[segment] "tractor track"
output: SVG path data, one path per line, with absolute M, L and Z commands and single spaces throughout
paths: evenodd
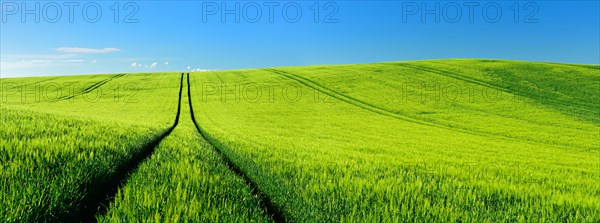
M 243 179 L 246 184 L 251 190 L 252 194 L 258 198 L 260 202 L 261 207 L 267 215 L 271 217 L 274 222 L 280 223 L 284 222 L 288 222 L 285 218 L 285 216 L 279 207 L 273 203 L 271 198 L 258 187 L 257 183 L 250 178 L 246 172 L 245 172 L 230 159 L 223 151 L 226 150 L 232 151 L 223 144 L 203 131 L 196 120 L 194 114 L 191 96 L 190 80 L 188 72 L 187 77 L 187 86 L 188 102 L 192 121 L 195 127 L 204 140 L 210 144 L 213 149 L 220 157 L 231 171 L 239 177 Z
M 100 81 L 93 84 L 89 86 L 83 90 L 77 93 L 75 93 L 72 95 L 59 97 L 57 100 L 57 101 L 68 100 L 74 98 L 74 97 L 83 95 L 89 93 L 102 86 L 109 82 L 122 77 L 126 75 L 124 74 L 119 74 L 114 76 Z
M 456 72 L 418 65 L 400 63 L 398 64 L 393 64 L 393 65 L 405 67 L 414 69 L 435 74 L 448 77 L 469 83 L 486 87 L 502 92 L 506 92 L 520 97 L 525 97 L 532 100 L 536 101 L 540 103 L 547 102 L 558 105 L 563 106 L 570 106 L 574 105 L 578 106 L 578 108 L 587 112 L 593 111 L 593 108 L 590 108 L 591 104 L 578 102 L 573 101 L 569 103 L 559 100 L 553 98 L 545 97 L 529 93 L 522 92 L 509 89 L 500 85 L 489 83 L 485 81 L 467 76 Z M 443 63 L 439 63 L 447 66 L 449 66 Z
M 563 148 L 571 148 L 573 145 L 550 145 L 542 141 L 535 140 L 526 138 L 522 138 L 510 136 L 492 134 L 487 132 L 470 130 L 465 128 L 461 128 L 457 126 L 446 125 L 429 121 L 420 120 L 409 116 L 393 112 L 388 110 L 363 101 L 328 88 L 314 81 L 289 72 L 269 68 L 264 70 L 277 74 L 300 83 L 305 86 L 347 103 L 368 111 L 399 120 L 441 129 L 474 135 L 493 138 L 502 140 L 526 142 L 526 143 Z
M 60 219 L 61 222 L 97 222 L 96 216 L 106 214 L 111 202 L 113 202 L 117 192 L 126 182 L 129 176 L 134 172 L 135 172 L 141 163 L 152 155 L 155 149 L 163 139 L 167 137 L 174 129 L 178 125 L 181 111 L 181 101 L 183 89 L 183 78 L 184 74 L 182 73 L 180 80 L 179 96 L 178 103 L 177 113 L 173 124 L 157 137 L 153 139 L 141 148 L 139 153 L 135 154 L 132 159 L 118 167 L 114 175 L 103 181 L 100 185 L 92 183 L 92 185 L 83 188 L 99 188 L 85 194 L 87 195 L 82 202 L 82 207 L 74 213 L 70 213 L 70 216 L 66 216 Z M 96 88 L 100 86 L 97 84 Z
M 479 135 L 483 135 L 487 136 L 488 134 L 484 133 L 474 132 L 469 130 L 457 128 L 432 122 L 429 122 L 417 119 L 404 115 L 399 114 L 363 101 L 347 95 L 343 94 L 331 89 L 324 86 L 312 80 L 287 72 L 274 69 L 264 69 L 271 72 L 282 76 L 300 83 L 312 89 L 347 103 L 363 109 L 369 111 L 385 116 L 399 120 L 427 126 L 440 128 L 472 134 Z

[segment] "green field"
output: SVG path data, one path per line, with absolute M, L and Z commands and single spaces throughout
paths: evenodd
M 289 67 L 190 73 L 167 73 L 92 75 L 1 79 L 0 184 L 0 222 L 58 222 L 89 221 L 112 222 L 589 222 L 600 222 L 600 66 L 499 60 L 449 59 L 439 60 L 346 65 Z

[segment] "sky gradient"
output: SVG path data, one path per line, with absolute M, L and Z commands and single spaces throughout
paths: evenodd
M 128 2 L 105 1 L 50 4 L 44 1 L 2 1 L 0 32 L 0 76 L 6 77 L 102 73 L 213 70 L 320 64 L 340 64 L 448 58 L 487 58 L 591 64 L 600 64 L 600 9 L 598 1 L 459 1 L 454 2 L 442 1 L 287 1 L 283 2 L 269 1 L 134 1 Z

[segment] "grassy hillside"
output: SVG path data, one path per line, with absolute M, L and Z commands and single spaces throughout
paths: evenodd
M 598 183 L 600 158 L 598 119 L 599 67 L 508 61 L 466 60 L 444 60 L 358 65 L 299 67 L 203 73 L 193 74 L 200 125 L 226 148 L 227 153 L 248 172 L 285 212 L 288 218 L 303 221 L 393 221 L 401 219 L 405 221 L 536 221 L 597 220 L 600 204 Z
M 220 221 L 357 222 L 523 222 L 536 221 L 559 222 L 600 222 L 600 66 L 493 60 L 454 59 L 350 65 L 290 67 L 191 73 L 189 85 L 179 74 L 138 74 L 2 79 L 0 150 L 0 206 L 0 221 L 6 222 L 96 219 L 106 222 L 160 220 Z M 188 109 L 186 90 L 189 86 L 192 110 Z
M 87 119 L 91 118 L 99 121 L 125 123 L 135 125 L 143 125 L 163 128 L 171 125 L 176 111 L 174 110 L 177 106 L 177 90 L 179 86 L 179 74 L 167 73 L 150 74 L 88 75 L 60 77 L 38 77 L 2 79 L 2 91 L 0 96 L 3 108 L 26 110 L 44 113 L 49 113 Z
M 119 190 L 115 200 L 108 209 L 108 213 L 98 216 L 100 222 L 264 222 L 269 222 L 270 218 L 264 214 L 260 208 L 258 199 L 254 197 L 242 179 L 231 172 L 211 147 L 196 130 L 191 118 L 187 95 L 183 93 L 180 119 L 172 134 L 163 140 L 156 149 L 155 153 L 130 176 L 126 185 Z
M 85 76 L 2 79 L 0 149 L 0 206 L 5 207 L 0 210 L 0 222 L 13 222 L 73 221 L 93 219 L 99 205 L 105 203 L 104 196 L 111 193 L 132 166 L 145 157 L 151 145 L 171 125 L 176 114 L 179 77 L 173 74 L 153 74 L 149 75 L 95 75 Z

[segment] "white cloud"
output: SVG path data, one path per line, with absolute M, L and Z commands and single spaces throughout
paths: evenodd
M 122 59 L 122 61 L 127 62 L 132 62 L 145 61 L 156 60 L 158 59 L 147 57 L 141 57 L 137 58 L 128 58 Z
M 129 66 L 134 67 L 138 67 L 138 65 L 141 65 L 135 62 L 133 63 Z
M 45 67 L 49 66 L 53 63 L 52 62 L 51 60 L 30 60 L 24 61 L 26 60 L 22 60 L 18 61 L 11 61 L 13 62 L 5 61 L 0 61 L 0 68 L 3 70 L 7 70 L 22 69 L 26 68 Z
M 165 61 L 165 65 L 168 65 L 169 64 L 168 60 L 166 63 Z
M 159 64 L 156 62 L 155 62 L 151 64 L 150 67 L 151 68 L 157 68 L 155 67 Z
M 189 66 L 187 66 L 187 69 L 190 70 L 192 68 Z
M 212 70 L 205 69 L 197 68 L 190 71 L 193 72 L 207 72 Z
M 60 50 L 66 53 L 48 54 L 2 54 L 0 61 L 0 69 L 2 73 L 6 72 L 10 72 L 13 70 L 19 71 L 18 70 L 35 68 L 58 67 L 65 67 L 80 66 L 84 63 L 90 62 L 91 64 L 95 64 L 98 60 L 90 60 L 86 59 L 85 55 L 79 54 L 72 50 Z M 115 49 L 106 48 L 107 50 L 101 49 L 108 52 L 111 51 L 115 51 Z
M 115 48 L 103 48 L 99 49 L 89 48 L 69 47 L 62 47 L 54 49 L 57 50 L 55 51 L 66 53 L 72 53 L 91 54 L 102 54 L 116 52 L 121 51 L 121 49 Z
M 54 60 L 58 60 L 73 59 L 79 56 L 75 54 L 20 54 L 18 55 L 2 55 L 2 58 L 7 59 L 11 59 L 9 58 L 16 59 L 37 59 Z

